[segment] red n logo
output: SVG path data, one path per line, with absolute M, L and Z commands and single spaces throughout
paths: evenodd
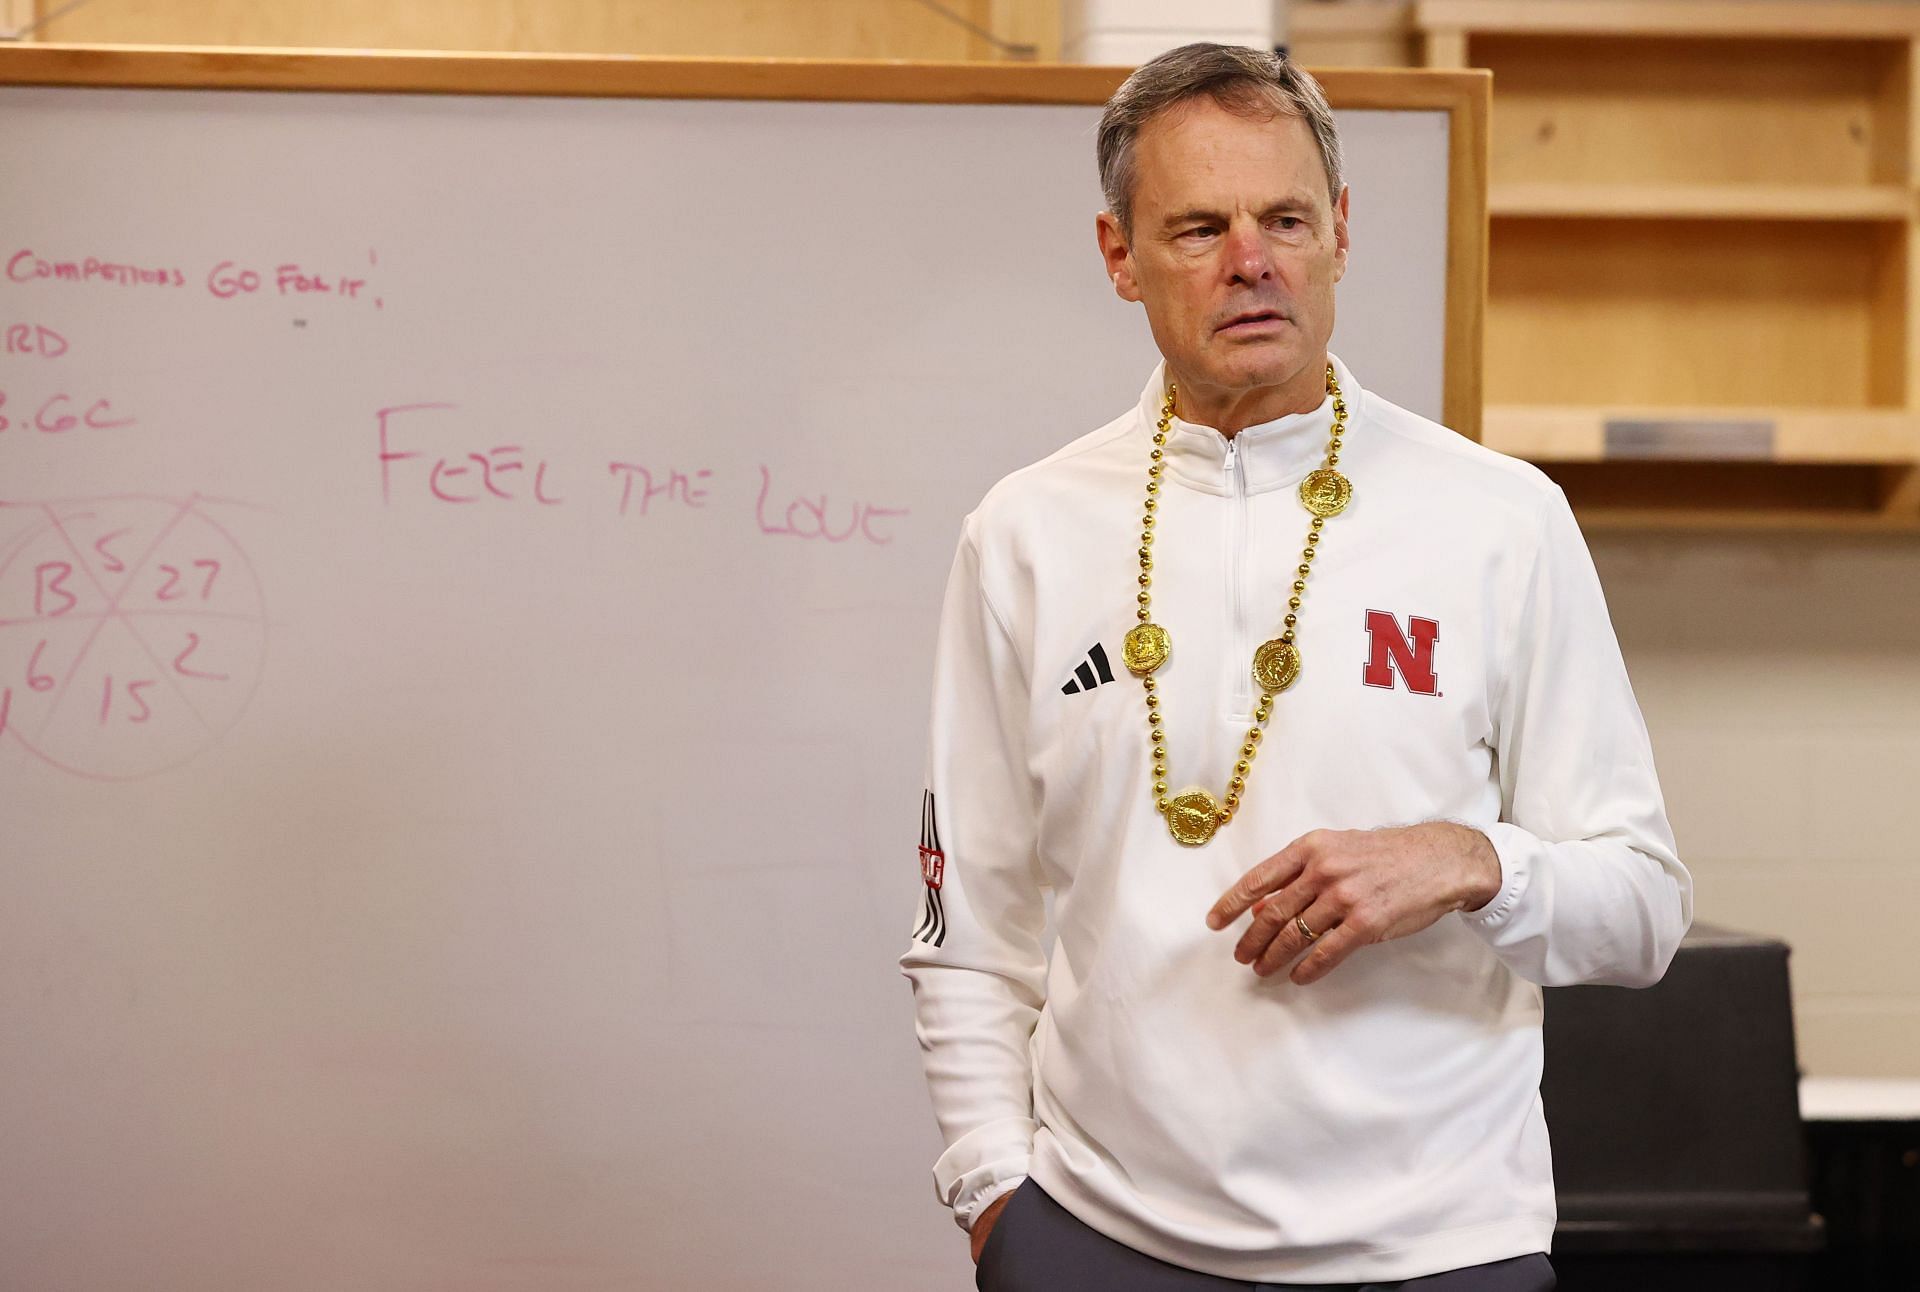
M 1370 656 L 1363 669 L 1363 682 L 1369 686 L 1392 689 L 1396 668 L 1410 691 L 1417 694 L 1438 695 L 1438 689 L 1434 661 L 1434 647 L 1439 635 L 1438 621 L 1413 616 L 1409 618 L 1412 640 L 1411 645 L 1391 613 L 1369 609 L 1365 616 L 1365 626 L 1370 638 Z

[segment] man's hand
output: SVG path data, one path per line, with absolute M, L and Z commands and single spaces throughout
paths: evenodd
M 1289 975 L 1302 986 L 1323 976 L 1359 947 L 1414 934 L 1456 909 L 1478 910 L 1498 894 L 1501 882 L 1500 861 L 1489 839 L 1480 830 L 1450 822 L 1439 821 L 1404 827 L 1348 831 L 1318 830 L 1307 833 L 1247 872 L 1208 910 L 1208 927 L 1225 928 L 1244 910 L 1252 909 L 1255 917 L 1235 948 L 1235 958 L 1267 977 L 1310 945 L 1314 949 Z M 1299 915 L 1318 936 L 1311 944 L 1293 922 Z
M 1011 1198 L 1014 1190 L 1008 1190 L 990 1203 L 976 1220 L 970 1232 L 972 1261 L 977 1265 L 989 1234 L 1000 1213 Z

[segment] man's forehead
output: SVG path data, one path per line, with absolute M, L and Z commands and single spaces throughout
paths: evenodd
M 1252 105 L 1243 110 L 1227 107 L 1204 95 L 1178 102 L 1150 117 L 1136 135 L 1136 148 L 1149 151 L 1186 146 L 1203 137 L 1212 143 L 1243 147 L 1314 147 L 1312 129 L 1301 115 Z
M 1212 113 L 1196 107 L 1183 116 L 1157 115 L 1136 139 L 1136 203 L 1172 209 L 1199 206 L 1223 209 L 1242 206 L 1263 210 L 1298 199 L 1323 206 L 1325 169 L 1309 127 L 1297 116 L 1275 116 L 1265 120 L 1240 117 L 1208 102 Z

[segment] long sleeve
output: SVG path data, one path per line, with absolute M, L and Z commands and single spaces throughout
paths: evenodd
M 1633 694 L 1591 556 L 1561 489 L 1554 487 L 1543 503 L 1532 562 L 1523 562 L 1494 707 L 1494 746 L 1501 793 L 1501 820 L 1486 830 L 1501 861 L 1502 888 L 1486 906 L 1461 916 L 1517 974 L 1542 986 L 1594 983 L 1647 987 L 1661 979 L 1693 917 L 1692 879 L 1678 858 L 1642 715 Z
M 946 591 L 936 647 L 927 771 L 921 822 L 922 885 L 909 947 L 899 961 L 913 991 L 916 1029 L 933 1107 L 947 1148 L 932 1166 L 936 1193 L 953 1210 L 957 1225 L 970 1231 L 982 1208 L 1026 1177 L 1035 1132 L 1029 1044 L 1045 995 L 1044 903 L 1035 855 L 1036 788 L 1029 770 L 1026 745 L 1027 675 L 1010 636 L 982 589 L 979 557 L 969 532 L 961 538 Z

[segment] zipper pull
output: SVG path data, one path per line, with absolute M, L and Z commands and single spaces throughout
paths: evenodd
M 1225 463 L 1226 472 L 1230 478 L 1236 469 L 1237 445 L 1237 436 L 1228 439 Z

